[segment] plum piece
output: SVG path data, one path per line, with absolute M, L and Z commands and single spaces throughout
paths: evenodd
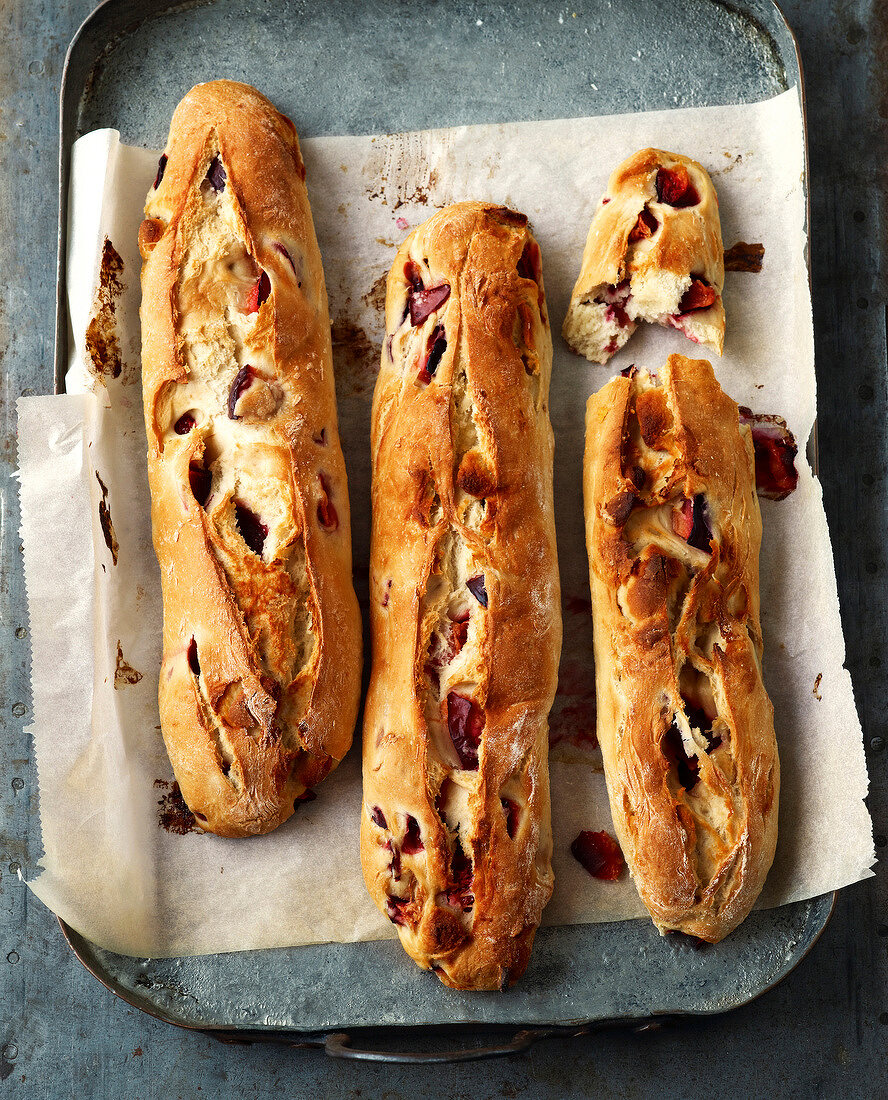
M 618 284 L 607 286 L 596 300 L 597 304 L 604 304 L 608 307 L 605 312 L 606 320 L 618 323 L 622 328 L 633 324 L 626 311 L 625 307 L 631 296 L 629 280 L 625 280 Z
M 402 899 L 389 895 L 386 901 L 386 914 L 392 923 L 399 925 L 407 925 L 407 920 L 405 911 L 410 904 L 409 899 Z
M 485 578 L 483 574 L 468 579 L 466 583 L 469 590 L 481 606 L 486 609 L 488 606 L 488 594 L 485 585 Z
M 425 384 L 430 383 L 447 348 L 447 342 L 444 327 L 438 324 L 433 331 L 429 342 L 429 346 L 424 363 L 418 374 L 418 380 Z
M 375 805 L 370 812 L 371 821 L 381 829 L 386 829 L 387 825 L 385 817 L 380 807 Z
M 686 752 L 680 730 L 675 718 L 664 735 L 660 744 L 661 750 L 668 763 L 676 769 L 679 784 L 687 791 L 691 791 L 698 781 L 699 761 L 696 755 L 690 755 Z
M 262 523 L 257 515 L 248 506 L 236 500 L 235 505 L 235 516 L 237 528 L 247 546 L 256 554 L 261 557 L 264 549 L 264 544 L 268 534 L 268 526 Z
M 448 729 L 461 766 L 465 770 L 477 770 L 479 765 L 478 753 L 484 721 L 482 712 L 474 700 L 451 691 L 447 697 L 447 713 Z
M 205 177 L 216 193 L 221 193 L 225 188 L 227 178 L 227 174 L 218 155 L 216 155 L 211 162 Z
M 196 501 L 201 507 L 205 508 L 211 494 L 212 482 L 212 473 L 204 467 L 202 463 L 193 459 L 189 464 L 189 479 L 190 487 Z
M 424 850 L 424 844 L 421 838 L 419 823 L 416 818 L 411 815 L 407 815 L 407 826 L 401 846 L 402 852 L 409 855 L 414 855 Z
M 697 494 L 693 499 L 684 499 L 672 513 L 672 527 L 674 532 L 691 546 L 707 554 L 711 554 L 712 531 L 708 518 L 708 511 L 704 494 Z
M 754 414 L 748 407 L 740 406 L 739 411 L 741 424 L 747 424 L 751 429 L 755 454 L 755 475 L 758 494 L 767 499 L 782 500 L 798 486 L 798 473 L 795 467 L 795 459 L 798 452 L 797 444 L 784 419 L 778 415 Z
M 175 423 L 174 428 L 175 433 L 179 435 L 186 435 L 192 431 L 196 424 L 196 420 L 194 416 L 191 412 L 184 412 Z
M 415 327 L 421 324 L 447 301 L 451 292 L 450 284 L 444 283 L 428 289 L 416 290 L 412 288 L 408 294 L 408 305 L 412 326 Z
M 248 364 L 238 370 L 229 392 L 228 401 L 228 417 L 234 421 L 242 418 L 235 413 L 237 403 L 244 391 L 248 389 L 256 375 L 255 369 Z
M 628 241 L 631 243 L 644 239 L 650 239 L 659 227 L 659 223 L 656 217 L 645 206 L 639 215 L 636 224 L 629 234 Z
M 325 474 L 321 473 L 318 476 L 322 495 L 317 506 L 317 518 L 322 527 L 329 532 L 338 529 L 338 514 L 330 498 L 330 484 Z
M 157 173 L 154 181 L 153 188 L 155 190 L 159 187 L 164 175 L 165 169 L 168 162 L 168 158 L 166 154 L 161 154 L 158 163 Z
M 690 180 L 686 166 L 680 164 L 671 169 L 663 168 L 658 170 L 656 178 L 656 188 L 658 201 L 679 208 L 685 208 L 698 204 L 700 199 L 694 186 Z
M 196 641 L 193 635 L 187 648 L 187 659 L 190 669 L 195 676 L 199 677 L 201 672 Z
M 626 865 L 618 842 L 607 832 L 581 831 L 571 844 L 571 852 L 575 859 L 594 877 L 604 881 L 616 881 Z
M 714 288 L 709 285 L 703 280 L 695 277 L 679 303 L 679 314 L 684 314 L 711 307 L 716 302 L 717 294 Z
M 257 312 L 261 306 L 269 297 L 271 290 L 271 285 L 267 273 L 263 270 L 260 275 L 258 280 L 251 288 L 247 301 L 246 313 L 251 314 Z
M 446 892 L 447 902 L 455 908 L 461 908 L 464 912 L 470 910 L 474 904 L 474 896 L 471 892 L 473 877 L 473 868 L 471 859 L 465 853 L 459 840 L 457 838 L 451 859 L 450 874 L 450 884 Z
M 539 245 L 534 240 L 528 240 L 525 244 L 517 265 L 518 274 L 522 277 L 533 281 L 539 284 L 540 280 L 541 260 Z

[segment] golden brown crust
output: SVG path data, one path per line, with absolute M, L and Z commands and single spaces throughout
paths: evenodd
M 386 338 L 372 417 L 373 513 L 371 556 L 371 616 L 374 658 L 364 724 L 364 800 L 361 835 L 362 863 L 367 886 L 379 908 L 396 923 L 404 947 L 421 966 L 436 969 L 443 983 L 461 989 L 497 989 L 516 980 L 526 967 L 536 927 L 552 889 L 546 721 L 556 687 L 561 625 L 552 495 L 552 438 L 547 406 L 552 354 L 537 246 L 522 214 L 471 201 L 442 210 L 410 235 L 399 251 L 387 280 Z
M 679 930 L 716 943 L 744 919 L 760 893 L 775 852 L 779 790 L 779 766 L 771 705 L 762 682 L 758 560 L 761 532 L 750 431 L 739 423 L 737 405 L 720 389 L 709 363 L 672 355 L 657 378 L 641 374 L 614 378 L 587 404 L 584 491 L 594 622 L 599 735 L 615 829 L 640 894 L 660 931 Z
M 576 351 L 602 364 L 627 341 L 640 319 L 677 328 L 697 342 L 709 344 L 718 354 L 722 353 L 725 325 L 723 302 L 724 262 L 717 196 L 708 173 L 700 164 L 682 155 L 650 148 L 635 153 L 615 169 L 593 218 L 585 246 L 582 264 L 563 326 L 564 339 Z M 690 304 L 701 293 L 701 285 L 711 289 L 714 300 L 704 309 Z
M 295 800 L 333 768 L 349 748 L 358 704 L 361 642 L 360 621 L 352 584 L 348 494 L 337 427 L 328 306 L 295 127 L 251 86 L 218 80 L 192 88 L 175 112 L 156 184 L 149 193 L 140 234 L 142 277 L 143 388 L 154 538 L 163 584 L 164 640 L 159 696 L 163 734 L 183 796 L 203 827 L 227 837 L 267 832 L 292 815 Z

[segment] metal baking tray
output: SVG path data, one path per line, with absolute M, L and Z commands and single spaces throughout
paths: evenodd
M 173 5 L 158 0 L 107 0 L 87 19 L 69 47 L 61 89 L 59 262 L 55 360 L 57 388 L 61 390 L 69 353 L 64 268 L 69 157 L 75 137 L 98 127 L 116 127 L 125 142 L 162 148 L 174 106 L 192 84 L 224 76 L 256 83 L 308 136 L 383 132 L 474 123 L 567 117 L 758 101 L 803 82 L 795 38 L 776 5 L 767 0 L 735 4 L 712 0 L 576 0 L 565 8 L 552 3 L 445 0 L 423 4 L 337 0 L 211 0 Z M 338 944 L 162 960 L 130 958 L 102 950 L 65 925 L 61 928 L 76 955 L 95 976 L 127 1002 L 170 1023 L 240 1042 L 273 1040 L 324 1048 L 330 1055 L 394 1061 L 462 1060 L 519 1051 L 544 1036 L 585 1033 L 616 1024 L 646 1030 L 673 1016 L 722 1012 L 746 1003 L 784 978 L 809 952 L 830 918 L 835 895 L 752 914 L 723 944 L 699 948 L 683 937 L 660 937 L 648 920 L 541 929 L 526 976 L 508 993 L 467 995 L 450 991 L 407 959 L 397 942 Z

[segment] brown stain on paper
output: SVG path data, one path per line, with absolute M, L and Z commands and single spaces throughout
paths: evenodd
M 114 688 L 117 690 L 124 686 L 137 684 L 143 677 L 142 674 L 133 667 L 125 660 L 122 649 L 121 641 L 118 639 L 117 648 L 117 654 L 114 678 Z
M 118 301 L 125 288 L 122 278 L 124 262 L 107 236 L 104 241 L 98 286 L 96 290 L 92 317 L 87 327 L 85 339 L 92 371 L 101 380 L 120 377 L 122 369 L 122 356 L 118 337 L 116 312 Z
M 96 476 L 102 492 L 102 498 L 98 505 L 99 519 L 105 542 L 112 556 L 113 563 L 116 567 L 118 561 L 119 545 L 115 534 L 108 502 L 108 489 L 97 471 Z
M 344 313 L 340 313 L 338 317 L 331 327 L 331 334 L 336 378 L 340 383 L 347 382 L 351 384 L 351 392 L 357 394 L 368 392 L 375 384 L 378 367 L 379 351 L 371 342 L 363 328 L 357 325 Z
M 154 787 L 166 791 L 158 801 L 160 811 L 158 818 L 160 826 L 168 832 L 178 835 L 186 835 L 192 832 L 204 832 L 198 825 L 192 812 L 188 807 L 181 793 L 178 783 L 160 779 L 155 779 Z

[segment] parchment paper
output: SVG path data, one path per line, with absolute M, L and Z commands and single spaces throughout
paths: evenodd
M 73 354 L 65 395 L 19 401 L 22 527 L 33 642 L 34 725 L 44 854 L 30 887 L 51 908 L 98 945 L 125 953 L 156 956 L 388 937 L 393 931 L 365 894 L 358 859 L 359 745 L 288 823 L 267 837 L 233 841 L 193 832 L 178 836 L 160 826 L 173 778 L 161 741 L 156 701 L 161 625 L 158 571 L 151 547 L 139 374 L 137 227 L 159 153 L 122 146 L 112 130 L 81 137 L 73 150 L 68 275 Z M 805 262 L 802 126 L 796 90 L 762 104 L 389 135 L 306 140 L 303 152 L 330 300 L 341 427 L 350 481 L 357 588 L 365 597 L 369 526 L 369 410 L 383 329 L 383 280 L 400 240 L 436 208 L 467 197 L 501 202 L 529 214 L 539 241 L 555 346 L 551 407 L 556 439 L 556 511 L 566 628 L 559 694 L 553 711 L 551 764 L 556 886 L 545 923 L 608 921 L 643 913 L 628 875 L 615 884 L 595 881 L 570 857 L 569 845 L 580 829 L 612 829 L 594 731 L 594 684 L 581 492 L 584 405 L 588 395 L 630 362 L 656 370 L 672 350 L 691 355 L 698 350 L 675 331 L 643 326 L 605 369 L 570 354 L 558 335 L 592 213 L 614 165 L 646 144 L 684 152 L 708 166 L 719 194 L 724 241 L 762 242 L 766 250 L 762 273 L 728 273 L 724 296 L 728 321 L 725 356 L 714 363 L 722 385 L 741 405 L 784 416 L 801 444 L 808 439 L 816 410 L 811 309 Z M 763 502 L 762 600 L 766 680 L 775 708 L 783 776 L 778 854 L 761 903 L 773 905 L 820 894 L 866 877 L 874 859 L 861 732 L 846 670 L 831 551 L 818 483 L 800 454 L 800 488 L 782 503 Z

